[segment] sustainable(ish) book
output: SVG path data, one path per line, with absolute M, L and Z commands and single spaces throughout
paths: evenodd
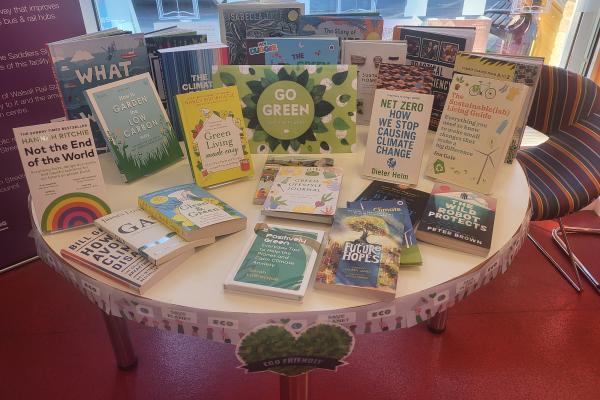
M 273 38 L 258 38 L 246 39 L 247 54 L 246 57 L 246 64 L 251 65 L 321 65 L 338 64 L 340 54 L 339 39 L 336 37 L 277 37 Z
M 403 91 L 427 94 L 432 94 L 434 78 L 434 68 L 425 66 L 405 65 L 393 64 L 384 62 L 380 64 L 376 85 L 376 89 L 381 89 Z
M 384 22 L 382 17 L 377 15 L 301 15 L 298 34 L 305 36 L 321 35 L 330 36 L 336 36 L 341 40 L 381 40 L 383 31 Z
M 298 34 L 299 18 L 304 12 L 304 3 L 290 1 L 282 3 L 255 3 L 249 2 L 222 4 L 218 6 L 221 40 L 229 46 L 229 64 L 236 65 L 243 65 L 246 61 L 246 38 L 262 38 L 292 36 Z
M 434 187 L 416 234 L 417 239 L 426 242 L 440 246 L 482 256 L 486 256 L 489 252 L 492 240 L 496 206 L 496 198 L 475 193 L 459 187 L 438 182 Z
M 58 86 L 65 115 L 68 119 L 91 118 L 91 111 L 84 95 L 85 90 L 111 82 L 150 71 L 148 56 L 143 34 L 128 34 L 121 31 L 113 31 L 81 36 L 47 44 L 56 81 Z M 92 118 L 91 126 L 96 146 L 99 150 L 106 150 L 107 144 L 98 126 Z
M 263 205 L 269 192 L 273 182 L 281 166 L 292 166 L 315 167 L 329 167 L 334 165 L 334 160 L 331 158 L 316 158 L 294 157 L 279 157 L 269 156 L 267 159 L 260 177 L 253 201 L 253 204 Z
M 225 289 L 273 296 L 302 301 L 310 281 L 324 235 L 323 231 L 258 223 L 254 229 L 254 234 L 242 252 L 241 257 L 229 275 L 224 284 Z
M 359 124 L 368 125 L 370 120 L 372 107 L 379 69 L 381 63 L 395 64 L 405 64 L 406 60 L 406 42 L 402 41 L 355 40 L 344 40 L 342 43 L 342 64 L 357 65 L 357 115 L 356 122 Z
M 417 229 L 430 196 L 430 192 L 425 192 L 414 188 L 404 187 L 400 185 L 387 182 L 373 181 L 367 187 L 354 201 L 358 201 L 402 200 L 406 203 L 410 213 L 411 222 L 414 229 Z
M 242 110 L 248 130 L 248 138 L 252 153 L 330 153 L 351 152 L 356 142 L 356 67 L 344 65 L 302 65 L 244 66 L 225 65 L 218 66 L 214 78 L 215 87 L 230 86 L 237 86 L 242 103 Z
M 115 239 L 125 244 L 143 255 L 156 265 L 161 265 L 186 252 L 197 247 L 214 243 L 215 237 L 207 238 L 192 242 L 188 242 L 179 237 L 176 233 L 139 208 L 133 208 L 115 212 L 95 220 L 95 225 L 99 228 L 108 233 Z
M 394 30 L 394 39 L 407 41 L 407 64 L 419 66 L 434 67 L 433 93 L 434 99 L 433 109 L 429 129 L 435 131 L 439 123 L 451 82 L 455 60 L 459 51 L 472 51 L 475 34 L 475 28 L 444 28 L 421 26 L 423 27 L 403 27 L 397 26 Z
M 226 45 L 219 43 L 202 43 L 200 44 L 160 49 L 158 50 L 165 89 L 168 113 L 173 117 L 172 123 L 179 140 L 183 140 L 184 136 L 176 106 L 176 95 L 196 91 L 213 89 L 213 79 L 212 75 L 213 65 L 228 64 L 228 49 Z
M 180 145 L 158 94 L 149 73 L 145 73 L 86 90 L 85 94 L 94 115 L 110 147 L 111 152 L 123 180 L 128 182 L 150 174 L 160 169 L 179 161 L 183 156 Z
M 402 199 L 396 200 L 357 201 L 347 203 L 347 207 L 351 209 L 358 209 L 370 211 L 375 211 L 389 214 L 394 218 L 387 222 L 396 224 L 398 232 L 402 231 L 403 233 L 400 239 L 402 243 L 402 254 L 400 262 L 401 265 L 415 265 L 422 264 L 422 258 L 415 235 L 415 231 L 412 225 L 411 218 L 411 213 L 407 205 L 406 201 Z
M 230 234 L 243 230 L 246 226 L 246 217 L 238 211 L 207 191 L 192 183 L 158 190 L 138 197 L 138 206 L 159 221 L 174 231 L 186 241 L 193 241 Z
M 237 87 L 229 86 L 216 89 L 212 89 L 178 95 L 176 100 L 178 109 L 189 161 L 196 184 L 202 187 L 211 186 L 251 176 L 253 172 L 253 166 L 245 131 L 245 127 Z
M 99 229 L 90 229 L 85 232 L 77 240 L 60 251 L 61 256 L 78 264 L 96 271 L 110 279 L 121 284 L 139 294 L 144 294 L 148 289 L 159 281 L 194 253 L 193 248 L 181 254 L 170 261 L 160 266 L 155 265 L 140 253 L 113 238 L 108 234 Z
M 541 72 L 544 60 L 542 57 L 534 57 L 516 56 L 497 54 L 485 54 L 461 52 L 457 56 L 454 69 L 456 73 L 478 76 L 482 78 L 490 78 L 507 81 L 521 83 L 530 87 L 525 101 L 525 105 L 520 112 L 506 157 L 505 162 L 512 163 L 521 144 L 526 126 L 529 113 Z
M 326 223 L 331 223 L 336 209 L 342 181 L 342 169 L 335 167 L 316 167 L 282 166 L 279 170 L 264 203 L 262 212 L 264 215 L 278 217 Z
M 31 196 L 35 218 L 44 233 L 59 231 L 93 223 L 95 219 L 110 213 L 110 208 L 106 201 L 107 197 L 101 169 L 91 131 L 89 120 L 84 119 L 56 122 L 45 124 L 14 128 L 13 132 Z
M 395 224 L 391 215 L 375 211 L 341 208 L 336 211 L 333 225 L 316 274 L 315 287 L 352 293 L 357 293 L 377 295 L 381 297 L 394 297 L 399 273 L 402 248 L 401 243 L 403 232 L 397 224 Z
M 381 89 L 376 89 L 372 115 L 363 164 L 362 174 L 366 177 L 380 180 L 413 185 L 417 184 L 420 176 L 422 158 L 427 137 L 427 131 L 433 103 L 433 95 Z
M 498 171 L 502 166 L 508 150 L 520 112 L 524 105 L 529 87 L 523 84 L 465 75 L 456 73 L 452 81 L 452 85 L 432 147 L 432 152 L 427 165 L 426 174 L 435 179 L 455 184 L 488 195 L 492 190 L 494 181 Z

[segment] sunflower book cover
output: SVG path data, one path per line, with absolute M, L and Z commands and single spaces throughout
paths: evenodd
M 257 223 L 254 229 L 254 234 L 246 246 L 236 266 L 229 275 L 224 284 L 225 289 L 268 295 L 296 300 L 302 300 L 308 287 L 324 235 L 323 231 Z
M 396 223 L 390 214 L 369 210 L 340 208 L 336 212 L 332 228 L 316 274 L 315 287 L 319 288 L 343 291 L 350 293 L 376 294 L 380 296 L 395 297 L 397 283 L 400 266 L 402 247 L 401 242 L 403 234 L 402 226 Z
M 190 183 L 163 189 L 143 195 L 138 197 L 138 206 L 159 221 L 174 231 L 187 241 L 192 241 L 234 233 L 246 229 L 246 217 L 229 205 L 194 183 Z
M 94 223 L 95 219 L 111 213 L 110 207 L 106 202 L 107 197 L 101 169 L 90 126 L 89 119 L 84 119 L 56 122 L 45 124 L 13 128 L 15 143 L 19 152 L 32 200 L 33 214 L 42 232 L 46 233 L 60 231 Z
M 288 66 L 238 65 L 217 66 L 213 75 L 215 87 L 230 86 L 237 86 L 242 103 L 242 111 L 245 119 L 250 147 L 252 153 L 331 153 L 352 152 L 356 142 L 356 97 L 357 77 L 356 66 L 338 65 L 298 65 Z
M 237 88 L 233 86 L 219 88 L 178 95 L 176 99 L 189 161 L 196 184 L 202 187 L 211 186 L 251 176 L 253 175 L 253 166 L 245 133 L 244 121 Z
M 317 167 L 283 166 L 279 169 L 265 201 L 262 212 L 264 215 L 326 223 L 331 223 L 336 208 L 342 181 L 342 169 L 337 167 Z
M 124 181 L 128 182 L 153 173 L 160 169 L 179 161 L 183 156 L 179 143 L 149 73 L 145 73 L 87 90 L 85 93 L 93 113 L 110 147 L 111 153 Z

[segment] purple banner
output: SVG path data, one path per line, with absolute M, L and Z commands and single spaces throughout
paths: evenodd
M 28 237 L 30 226 L 27 203 L 28 189 L 11 128 L 48 122 L 64 115 L 46 48 L 46 43 L 84 34 L 85 30 L 80 7 L 78 0 L 1 0 L 0 6 L 0 107 L 0 270 L 36 255 L 34 241 Z

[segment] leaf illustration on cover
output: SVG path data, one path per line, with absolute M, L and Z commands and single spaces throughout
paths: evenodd
M 236 85 L 236 81 L 235 77 L 231 74 L 226 72 L 220 72 L 219 75 L 221 80 L 225 86 L 234 86 Z
M 339 86 L 339 85 L 343 84 L 346 79 L 348 75 L 348 71 L 342 71 L 344 72 L 339 72 L 335 74 L 332 76 L 332 80 L 334 84 Z

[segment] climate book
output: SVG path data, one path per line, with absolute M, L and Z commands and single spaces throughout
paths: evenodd
M 94 116 L 98 123 L 110 147 L 111 152 L 123 180 L 128 182 L 150 174 L 162 168 L 179 161 L 183 156 L 179 143 L 149 73 L 145 73 L 86 90 L 85 94 Z
M 357 40 L 344 40 L 342 43 L 342 51 L 341 62 L 345 64 L 357 66 L 357 114 L 356 123 L 364 125 L 368 125 L 371 117 L 371 113 L 376 87 L 379 68 L 382 63 L 395 64 L 405 64 L 406 60 L 406 42 L 401 41 Z
M 542 57 L 534 57 L 516 56 L 497 54 L 485 54 L 461 52 L 457 55 L 454 71 L 458 73 L 477 76 L 483 78 L 490 78 L 507 81 L 521 83 L 530 87 L 525 101 L 525 105 L 521 110 L 519 114 L 509 149 L 506 156 L 505 162 L 512 163 L 521 144 L 531 106 L 541 72 L 544 60 Z
M 335 15 L 301 15 L 298 35 L 309 36 L 317 35 L 320 36 L 336 36 L 341 40 L 381 40 L 382 36 L 384 23 L 383 18 L 377 15 L 357 15 L 353 16 Z
M 262 212 L 264 215 L 278 217 L 325 223 L 331 223 L 337 207 L 337 203 L 341 186 L 343 173 L 341 169 L 336 167 L 316 167 L 282 166 L 276 176 L 265 201 Z
M 61 255 L 66 259 L 95 271 L 139 294 L 144 294 L 148 289 L 159 281 L 194 253 L 192 248 L 159 267 L 150 261 L 137 251 L 118 241 L 99 229 L 88 229 L 75 241 L 60 251 Z
M 252 153 L 336 153 L 353 151 L 356 138 L 356 67 L 344 65 L 306 65 L 240 66 L 227 65 L 218 67 L 214 77 L 215 87 L 237 86 L 242 103 L 242 110 L 248 130 L 248 139 Z
M 241 2 L 243 3 L 220 4 L 218 8 L 221 39 L 229 46 L 229 64 L 236 65 L 245 64 L 246 53 L 246 38 L 263 38 L 293 36 L 298 34 L 299 18 L 304 12 L 304 3 L 297 2 L 271 3 L 261 3 Z
M 313 271 L 324 235 L 324 231 L 258 223 L 254 228 L 254 233 L 242 252 L 241 256 L 224 283 L 224 289 L 274 296 L 296 300 L 302 300 L 312 277 Z
M 336 37 L 277 37 L 273 38 L 252 38 L 246 39 L 246 64 L 251 65 L 321 65 L 338 64 L 340 55 L 339 39 Z
M 188 242 L 179 237 L 175 232 L 171 230 L 144 211 L 138 208 L 133 208 L 115 212 L 95 220 L 95 225 L 99 228 L 108 233 L 115 239 L 135 250 L 147 258 L 155 265 L 161 265 L 186 252 L 197 247 L 214 243 L 215 237 L 207 238 L 192 242 Z
M 45 124 L 14 128 L 13 132 L 32 200 L 33 213 L 40 228 L 44 233 L 59 231 L 93 223 L 95 219 L 110 213 L 110 208 L 106 201 L 107 197 L 101 169 L 91 131 L 89 120 L 84 119 L 56 122 Z
M 111 82 L 150 71 L 148 56 L 143 34 L 125 34 L 119 31 L 117 34 L 87 35 L 57 42 L 49 43 L 48 48 L 65 115 L 68 119 L 91 118 L 91 112 L 84 95 L 85 90 Z M 99 127 L 92 118 L 91 125 L 95 143 L 98 149 L 105 150 L 107 145 Z
M 429 243 L 485 257 L 489 252 L 492 240 L 496 208 L 496 198 L 475 193 L 459 187 L 438 182 L 433 188 L 416 235 L 417 239 Z
M 332 228 L 316 274 L 315 287 L 354 293 L 372 294 L 393 298 L 395 295 L 400 266 L 402 248 L 401 241 L 403 232 L 400 226 L 394 222 L 392 216 L 386 213 L 356 209 L 339 208 L 336 212 Z
M 372 115 L 364 158 L 362 173 L 365 177 L 398 183 L 416 185 L 419 180 L 423 154 L 427 137 L 427 131 L 433 103 L 433 95 L 381 89 L 376 89 Z
M 196 91 L 213 89 L 213 65 L 228 64 L 228 49 L 226 45 L 219 43 L 203 43 L 201 44 L 168 48 L 158 50 L 165 89 L 167 106 L 167 110 L 172 117 L 173 126 L 180 141 L 184 137 L 176 106 L 176 95 Z
M 174 231 L 186 241 L 193 241 L 235 233 L 246 228 L 246 217 L 232 207 L 210 193 L 194 184 L 190 183 L 163 189 L 143 195 L 138 197 L 138 206 L 159 221 Z
M 438 130 L 435 136 L 425 174 L 435 179 L 455 184 L 488 195 L 492 190 L 494 181 L 498 171 L 502 166 L 508 150 L 520 112 L 524 106 L 529 87 L 523 84 L 455 73 Z
M 429 129 L 435 131 L 438 127 L 452 78 L 454 65 L 458 51 L 472 51 L 475 34 L 475 28 L 448 28 L 426 27 L 404 27 L 396 26 L 394 30 L 394 39 L 407 41 L 407 64 L 417 66 L 434 67 L 433 93 L 434 99 L 433 109 Z
M 281 166 L 293 166 L 316 167 L 329 167 L 334 165 L 334 160 L 331 158 L 316 158 L 294 157 L 281 157 L 269 156 L 266 161 L 258 183 L 253 202 L 253 204 L 263 205 L 269 192 L 273 182 Z

